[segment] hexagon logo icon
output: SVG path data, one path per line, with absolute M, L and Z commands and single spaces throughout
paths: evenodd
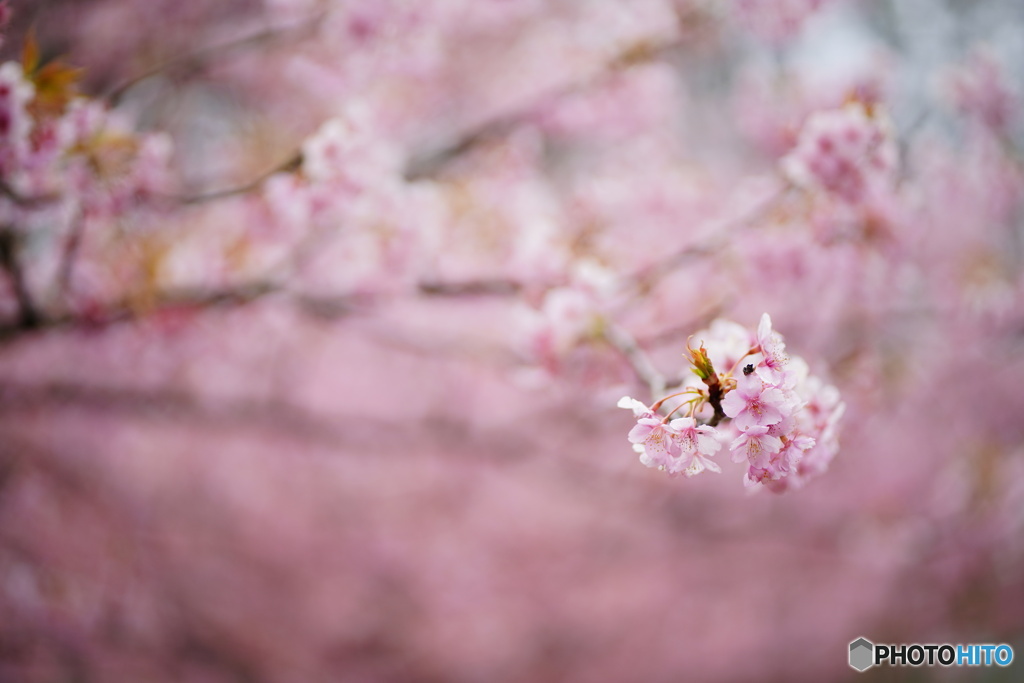
M 861 637 L 850 643 L 849 648 L 849 665 L 857 671 L 862 672 L 873 666 L 873 643 L 862 637 Z

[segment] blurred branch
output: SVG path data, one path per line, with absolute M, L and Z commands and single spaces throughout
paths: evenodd
M 257 288 L 251 289 L 241 288 L 237 290 L 225 290 L 202 293 L 183 291 L 175 291 L 151 296 L 144 304 L 117 303 L 91 310 L 87 313 L 64 313 L 49 315 L 34 310 L 33 324 L 28 326 L 22 321 L 0 327 L 0 343 L 21 336 L 29 330 L 46 330 L 60 328 L 102 328 L 132 321 L 139 318 L 173 309 L 190 308 L 206 308 L 225 305 L 237 305 L 251 301 L 266 292 Z
M 18 306 L 18 318 L 15 325 L 17 329 L 25 330 L 37 327 L 40 322 L 40 316 L 28 290 L 18 255 L 18 234 L 9 226 L 2 226 L 0 230 L 0 267 L 7 271 Z
M 643 44 L 627 49 L 611 60 L 597 74 L 582 82 L 574 82 L 556 87 L 538 96 L 522 107 L 487 120 L 458 135 L 454 141 L 441 148 L 413 158 L 408 162 L 405 173 L 406 180 L 413 181 L 431 176 L 453 160 L 487 141 L 502 138 L 535 114 L 545 105 L 566 96 L 595 86 L 621 70 L 661 58 L 683 44 L 677 39 L 658 45 L 650 46 Z M 174 198 L 185 204 L 196 204 L 243 194 L 256 190 L 269 178 L 277 173 L 297 170 L 302 164 L 302 150 L 297 150 L 281 164 L 249 181 L 232 187 Z
M 426 296 L 449 297 L 486 295 L 501 296 L 518 294 L 522 288 L 521 283 L 507 279 L 483 279 L 452 282 L 436 281 L 423 281 L 417 286 L 420 294 Z
M 214 402 L 180 390 L 170 389 L 151 390 L 124 386 L 108 386 L 55 380 L 29 383 L 10 378 L 2 378 L 4 391 L 0 393 L 0 416 L 16 415 L 22 412 L 64 406 L 102 413 L 109 412 L 161 419 L 183 419 L 218 430 L 241 426 L 255 426 L 313 441 L 337 443 L 345 439 L 349 432 L 335 420 L 320 419 L 285 402 L 250 399 L 227 399 Z
M 676 343 L 692 334 L 696 330 L 704 328 L 730 306 L 728 300 L 723 300 L 710 305 L 702 312 L 681 323 L 639 339 L 637 343 L 645 347 L 656 347 L 668 344 Z M 678 381 L 670 382 L 668 386 L 673 386 L 679 383 Z
M 553 87 L 541 93 L 522 106 L 487 119 L 458 134 L 448 144 L 412 158 L 406 166 L 405 179 L 412 181 L 433 176 L 454 160 L 486 142 L 503 138 L 551 103 L 576 93 L 585 91 L 604 83 L 615 74 L 638 65 L 646 64 L 664 58 L 683 46 L 684 42 L 679 36 L 670 40 L 653 44 L 641 41 L 627 48 L 605 63 L 596 73 L 581 81 L 575 81 Z
M 267 180 L 275 174 L 283 172 L 291 172 L 297 170 L 301 167 L 303 157 L 301 151 L 296 151 L 281 163 L 248 182 L 231 187 L 188 195 L 173 196 L 173 199 L 183 204 L 200 204 L 206 202 L 244 194 L 248 193 L 257 189 Z
M 578 92 L 587 90 L 604 82 L 615 74 L 632 67 L 664 58 L 685 44 L 680 37 L 659 44 L 637 43 L 619 53 L 589 78 L 557 86 L 537 96 L 523 106 L 483 121 L 457 135 L 454 140 L 442 147 L 410 159 L 406 167 L 405 180 L 413 181 L 429 177 L 457 158 L 488 141 L 502 138 L 536 114 L 549 103 Z M 251 180 L 229 188 L 176 197 L 183 204 L 196 204 L 248 193 L 257 189 L 273 174 L 297 170 L 302 164 L 301 150 L 296 150 L 281 164 Z M 137 77 L 120 88 L 125 88 L 179 62 L 196 58 L 189 56 L 174 60 Z M 265 32 L 237 42 L 247 45 L 266 37 Z M 314 25 L 323 19 L 322 15 L 309 23 Z M 215 47 L 201 53 L 204 57 Z M 223 47 L 236 47 L 233 43 Z
M 252 301 L 274 290 L 272 285 L 265 283 L 254 283 L 233 288 L 207 291 L 183 289 L 167 291 L 148 295 L 145 302 L 137 303 L 122 301 L 81 314 L 66 313 L 48 316 L 32 308 L 32 325 L 26 325 L 23 319 L 13 324 L 0 325 L 0 342 L 19 337 L 29 330 L 42 330 L 68 327 L 89 328 L 101 328 L 135 320 L 171 310 L 203 309 L 226 306 L 238 306 Z
M 997 138 L 1005 156 L 1018 172 L 1024 173 L 1024 155 L 1013 136 L 1006 132 L 997 133 Z
M 727 246 L 733 231 L 762 218 L 786 197 L 791 188 L 787 185 L 739 215 L 725 221 L 716 227 L 711 237 L 701 242 L 685 245 L 662 259 L 636 273 L 628 282 L 632 286 L 634 296 L 646 293 L 671 272 L 693 261 L 716 254 Z M 653 397 L 663 394 L 667 386 L 675 386 L 682 383 L 683 378 L 673 378 L 670 384 L 655 368 L 637 340 L 620 327 L 609 323 L 603 333 L 604 338 L 623 355 L 638 378 L 650 388 Z M 695 320 L 664 331 L 645 340 L 644 345 L 656 345 L 681 333 L 686 333 L 702 326 L 721 312 L 723 305 L 719 302 Z M 720 418 L 721 408 L 713 402 L 717 422 Z
M 109 91 L 105 96 L 112 106 L 116 106 L 125 93 L 140 82 L 164 72 L 183 67 L 196 68 L 217 57 L 233 51 L 256 46 L 263 46 L 295 33 L 296 39 L 318 27 L 327 15 L 323 12 L 292 25 L 267 29 L 229 42 L 200 49 L 192 53 L 167 60 L 127 80 Z M 197 204 L 248 193 L 260 187 L 265 181 L 276 173 L 294 171 L 300 167 L 302 159 L 301 151 L 296 149 L 286 160 L 255 178 L 239 185 L 210 191 L 171 197 L 182 204 Z
M 130 322 L 165 313 L 240 307 L 271 295 L 279 296 L 305 314 L 321 320 L 335 320 L 365 310 L 374 297 L 355 294 L 314 294 L 291 291 L 278 282 L 258 280 L 229 287 L 212 289 L 196 288 L 177 288 L 158 291 L 112 303 L 83 313 L 43 314 L 32 302 L 21 278 L 21 272 L 16 262 L 9 265 L 9 231 L 0 231 L 0 266 L 6 267 L 14 285 L 20 308 L 18 320 L 0 326 L 0 343 L 17 338 L 30 331 L 65 328 L 95 329 Z M 510 296 L 519 292 L 520 284 L 510 280 L 486 280 L 446 281 L 426 281 L 416 286 L 421 296 L 440 298 L 472 296 Z
M 1007 221 L 1007 237 L 1008 241 L 1007 252 L 1012 272 L 1015 276 L 1021 269 L 1021 263 L 1024 258 L 1024 206 L 1019 201 L 1015 212 L 1016 218 Z M 1005 133 L 998 137 L 1005 156 L 1017 174 L 1024 175 L 1024 155 L 1012 135 Z
M 723 221 L 718 219 L 696 233 L 713 233 L 703 240 L 685 245 L 650 265 L 638 270 L 629 280 L 636 295 L 649 292 L 659 281 L 679 268 L 693 262 L 718 253 L 729 245 L 733 231 L 746 227 L 763 218 L 786 198 L 792 189 L 790 185 L 786 185 L 765 199 L 751 206 L 747 211 Z
M 57 294 L 63 298 L 70 292 L 71 280 L 74 268 L 84 235 L 85 219 L 79 212 L 73 220 L 70 231 L 65 243 L 61 258 L 57 275 Z
M 655 367 L 651 360 L 627 331 L 607 320 L 602 329 L 602 336 L 608 344 L 618 351 L 627 362 L 635 374 L 649 389 L 652 397 L 659 397 L 665 393 L 666 383 L 664 377 Z
M 233 51 L 254 47 L 261 47 L 282 39 L 290 34 L 295 33 L 297 38 L 317 28 L 327 14 L 320 13 L 309 18 L 291 25 L 270 28 L 220 44 L 205 47 L 186 54 L 177 56 L 161 62 L 142 72 L 125 80 L 108 90 L 103 96 L 112 107 L 117 105 L 128 91 L 143 81 L 165 72 L 177 69 L 188 69 L 195 70 L 201 68 L 210 61 Z

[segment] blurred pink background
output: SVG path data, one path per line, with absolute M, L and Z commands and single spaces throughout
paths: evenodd
M 860 635 L 879 643 L 1007 642 L 1024 653 L 1024 249 L 1021 106 L 1024 8 L 1009 2 L 586 0 L 179 0 L 11 1 L 3 58 L 18 61 L 30 25 L 43 57 L 82 67 L 79 91 L 103 106 L 109 130 L 171 150 L 154 162 L 137 151 L 132 192 L 123 203 L 88 202 L 112 188 L 53 181 L 85 223 L 1 197 L 0 219 L 12 229 L 38 320 L 25 325 L 9 267 L 0 303 L 0 681 L 577 681 L 1017 680 L 1021 663 L 1006 669 L 849 669 L 846 647 Z M 619 288 L 595 319 L 627 329 L 666 378 L 683 373 L 686 338 L 720 316 L 752 327 L 767 310 L 790 348 L 839 388 L 847 405 L 836 461 L 806 487 L 780 495 L 743 490 L 741 467 L 719 453 L 723 472 L 682 480 L 641 466 L 625 437 L 633 421 L 614 404 L 624 394 L 655 400 L 607 338 L 545 313 L 544 298 L 596 263 Z M 785 171 L 810 115 L 860 103 L 891 140 L 895 167 L 867 178 L 863 197 L 840 198 Z M 77 261 L 59 293 L 54 273 L 74 234 Z

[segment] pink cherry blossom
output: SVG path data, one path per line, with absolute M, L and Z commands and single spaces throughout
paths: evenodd
M 846 406 L 835 387 L 824 383 L 818 377 L 810 376 L 796 386 L 796 390 L 805 402 L 805 407 L 796 414 L 798 439 L 805 439 L 797 444 L 803 452 L 787 478 L 785 488 L 798 488 L 804 485 L 808 480 L 825 472 L 839 449 L 838 433 L 840 422 L 846 410 Z
M 312 136 L 305 141 L 302 148 L 303 172 L 312 182 L 330 182 L 352 191 L 363 191 L 389 182 L 398 173 L 399 159 L 397 152 L 380 133 L 372 120 L 372 113 L 366 102 L 348 104 L 343 115 L 329 120 Z
M 744 431 L 731 443 L 730 448 L 734 462 L 746 461 L 751 467 L 766 470 L 770 465 L 771 456 L 779 452 L 783 446 L 783 442 L 779 437 L 769 434 L 769 427 L 762 425 L 754 425 Z
M 587 260 L 575 263 L 572 271 L 568 276 L 569 282 L 563 286 L 554 287 L 545 292 L 538 308 L 531 307 L 521 312 L 521 326 L 526 337 L 525 344 L 531 356 L 542 362 L 550 370 L 555 370 L 566 356 L 601 327 L 603 316 L 614 299 L 618 281 L 608 269 L 593 261 Z
M 631 409 L 638 421 L 628 434 L 628 440 L 633 443 L 642 463 L 648 467 L 661 469 L 673 475 L 683 474 L 689 478 L 704 471 L 721 472 L 720 467 L 709 458 L 722 448 L 718 433 L 714 428 L 704 425 L 698 426 L 692 417 L 677 418 L 668 422 L 644 404 L 630 397 L 623 397 L 618 403 L 619 408 Z
M 719 318 L 712 321 L 707 329 L 696 332 L 693 336 L 693 345 L 698 346 L 702 343 L 706 345 L 708 354 L 715 367 L 723 371 L 727 370 L 737 364 L 751 349 L 756 343 L 756 338 L 748 328 L 736 322 Z
M 766 465 L 761 466 L 751 465 L 747 474 L 747 483 L 764 483 L 778 481 L 787 481 L 791 479 L 807 451 L 814 447 L 815 440 L 811 437 L 791 432 L 787 438 L 782 439 L 783 445 L 779 451 L 768 456 Z
M 682 454 L 682 446 L 679 440 L 680 434 L 672 425 L 655 415 L 651 417 L 640 417 L 635 425 L 630 431 L 627 438 L 632 443 L 643 448 L 641 459 L 647 467 L 656 467 L 670 470 L 674 468 L 676 463 Z
M 808 19 L 819 10 L 826 0 L 737 0 L 729 5 L 737 21 L 755 35 L 771 45 L 781 45 L 793 39 L 800 31 Z
M 804 124 L 795 148 L 781 162 L 782 171 L 796 184 L 809 189 L 820 189 L 848 204 L 859 204 L 875 189 L 888 183 L 895 168 L 896 151 L 888 123 L 881 112 L 869 112 L 863 104 L 851 103 L 843 108 L 815 113 Z
M 732 433 L 731 451 L 736 462 L 746 462 L 745 485 L 751 487 L 769 483 L 771 490 L 779 492 L 802 485 L 805 479 L 823 471 L 838 448 L 836 425 L 842 415 L 842 404 L 834 387 L 828 387 L 816 376 L 811 375 L 806 361 L 799 357 L 789 357 L 780 334 L 773 329 L 769 314 L 764 313 L 754 334 L 736 323 L 720 319 L 714 321 L 709 330 L 698 332 L 690 338 L 688 347 L 693 371 L 682 379 L 676 391 L 653 406 L 678 396 L 688 396 L 693 411 L 686 424 L 673 419 L 664 435 L 673 450 L 672 458 L 648 456 L 642 446 L 635 446 L 645 464 L 673 471 L 685 470 L 689 460 L 680 461 L 675 449 L 683 427 L 694 428 L 711 438 L 723 441 Z M 650 420 L 641 431 L 636 428 L 635 444 L 658 423 L 658 417 L 644 403 L 625 397 L 618 405 L 632 409 L 637 418 Z M 713 396 L 720 400 L 721 414 L 712 409 Z M 692 446 L 680 445 L 682 454 L 694 451 Z M 693 349 L 693 338 L 700 339 L 699 352 Z M 808 463 L 801 469 L 805 456 Z
M 760 321 L 757 331 L 757 343 L 762 355 L 762 359 L 757 365 L 755 370 L 758 375 L 765 383 L 776 386 L 782 386 L 784 378 L 784 373 L 789 360 L 785 352 L 785 345 L 780 335 L 772 329 L 771 319 L 768 313 L 764 313 Z
M 633 412 L 634 416 L 638 418 L 643 417 L 649 417 L 654 415 L 653 411 L 645 404 L 638 400 L 628 396 L 623 396 L 617 403 L 617 407 L 630 410 Z
M 741 432 L 753 426 L 767 426 L 779 422 L 791 409 L 791 401 L 781 389 L 766 384 L 757 375 L 741 375 L 737 380 L 736 388 L 728 393 L 722 402 L 722 406 L 727 416 L 733 419 L 733 423 Z
M 717 473 L 721 472 L 720 466 L 709 458 L 718 452 L 722 446 L 718 432 L 713 428 L 706 425 L 697 426 L 693 417 L 673 419 L 670 426 L 678 433 L 677 440 L 681 448 L 681 453 L 673 468 L 668 469 L 670 473 L 681 473 L 689 477 L 698 474 L 706 469 Z
M 1017 98 L 1000 63 L 989 50 L 975 50 L 964 65 L 950 71 L 947 81 L 948 95 L 956 107 L 994 131 L 1001 134 L 1012 121 L 1012 116 L 1017 104 Z
M 8 62 L 0 66 L 0 170 L 6 177 L 14 173 L 29 151 L 29 136 L 33 123 L 26 109 L 34 94 L 34 86 L 26 80 L 19 65 L 13 62 Z

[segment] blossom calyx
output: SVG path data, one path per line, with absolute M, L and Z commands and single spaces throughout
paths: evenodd
M 706 349 L 703 343 L 703 341 L 698 349 L 694 349 L 688 345 L 684 354 L 693 366 L 693 369 L 696 375 L 703 380 L 707 380 L 711 377 L 717 375 Z

